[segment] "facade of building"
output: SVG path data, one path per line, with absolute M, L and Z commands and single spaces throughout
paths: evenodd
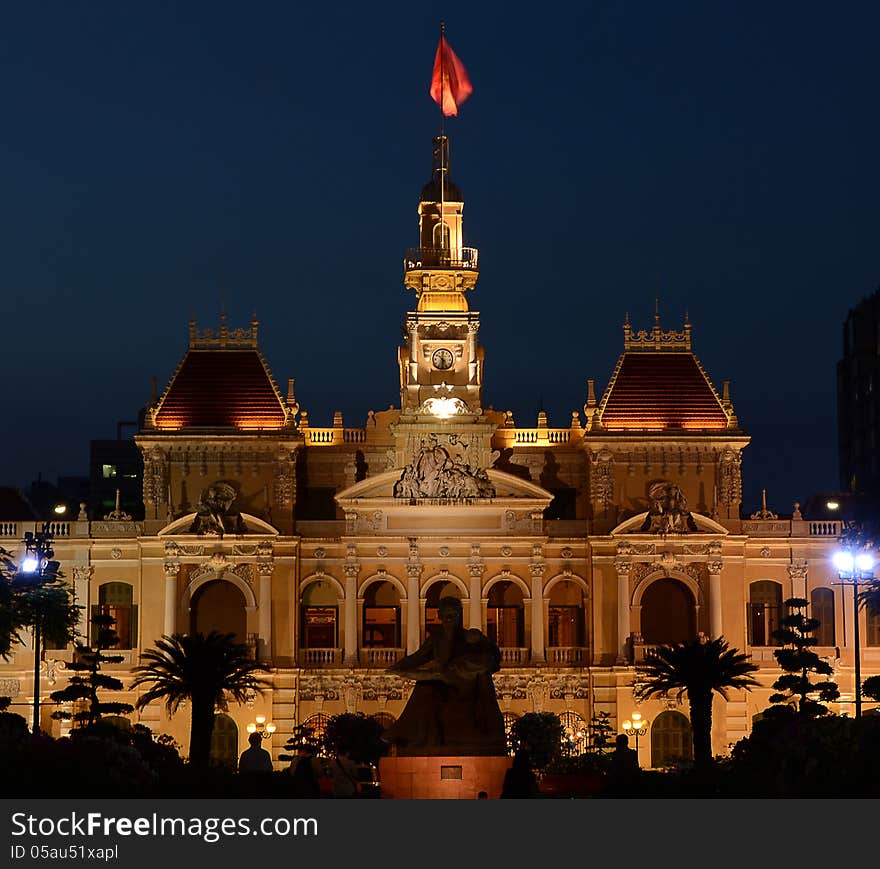
M 276 759 L 295 725 L 350 710 L 393 720 L 403 708 L 410 686 L 384 669 L 422 642 L 444 594 L 462 599 L 466 625 L 480 628 L 496 640 L 504 658 L 494 684 L 507 721 L 529 710 L 560 714 L 573 744 L 583 746 L 591 718 L 606 711 L 617 728 L 637 710 L 650 724 L 639 746 L 642 766 L 663 766 L 688 753 L 687 704 L 672 698 L 634 703 L 634 666 L 654 644 L 721 635 L 759 664 L 762 688 L 715 700 L 712 749 L 724 754 L 767 706 L 771 682 L 778 676 L 772 635 L 788 597 L 805 597 L 821 623 L 818 652 L 830 660 L 843 695 L 835 711 L 851 711 L 853 699 L 853 607 L 830 562 L 841 528 L 835 520 L 809 521 L 797 509 L 784 519 L 765 507 L 749 518 L 741 517 L 741 460 L 750 438 L 737 421 L 726 381 L 718 392 L 695 355 L 691 323 L 678 330 L 624 328 L 621 355 L 604 391 L 589 380 L 582 410 L 562 428 L 551 428 L 543 412 L 529 428 L 486 405 L 480 315 L 471 305 L 479 275 L 477 250 L 464 246 L 462 194 L 449 177 L 446 139 L 437 139 L 432 177 L 419 198 L 419 247 L 405 252 L 404 285 L 415 297 L 398 354 L 400 406 L 369 415 L 362 427 L 347 427 L 338 413 L 331 427 L 313 427 L 295 399 L 293 379 L 281 390 L 259 350 L 258 327 L 200 330 L 191 322 L 188 347 L 165 390 L 152 401 L 135 441 L 143 459 L 143 520 L 117 509 L 99 517 L 52 523 L 56 555 L 84 605 L 82 633 L 95 606 L 115 615 L 125 662 L 115 666 L 127 686 L 140 652 L 165 633 L 217 630 L 235 633 L 271 668 L 272 690 L 219 715 L 216 756 L 235 758 L 247 744 L 246 724 L 263 714 L 277 726 L 269 746 Z M 12 710 L 28 716 L 34 658 L 26 646 L 0 667 L 0 693 L 14 697 Z M 862 678 L 880 672 L 880 621 L 860 612 Z M 189 724 L 185 710 L 170 720 L 158 703 L 136 714 L 139 721 L 186 744 Z M 64 685 L 70 650 L 55 650 L 42 663 L 43 696 Z M 0 522 L 0 545 L 14 551 L 33 522 Z M 43 725 L 58 733 L 61 726 L 44 706 Z

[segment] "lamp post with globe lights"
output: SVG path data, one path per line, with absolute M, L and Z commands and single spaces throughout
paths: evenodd
M 275 724 L 267 721 L 266 716 L 262 715 L 257 715 L 254 721 L 247 725 L 246 729 L 249 734 L 255 733 L 259 733 L 262 738 L 266 739 L 270 738 L 277 728 Z
M 635 738 L 635 750 L 638 755 L 639 737 L 647 733 L 649 722 L 638 712 L 633 712 L 630 719 L 623 721 L 621 726 L 625 734 L 629 735 L 632 734 Z
M 854 553 L 849 550 L 844 549 L 836 552 L 833 556 L 833 561 L 842 585 L 848 585 L 852 587 L 853 610 L 854 670 L 854 684 L 855 716 L 858 720 L 861 716 L 861 686 L 859 604 L 859 585 L 873 580 L 874 557 L 869 553 L 865 552 Z

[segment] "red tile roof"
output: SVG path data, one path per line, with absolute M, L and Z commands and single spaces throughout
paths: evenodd
M 673 351 L 654 352 L 640 350 L 623 352 L 599 408 L 599 417 L 602 427 L 607 430 L 660 430 L 669 429 L 708 430 L 727 429 L 728 416 L 696 357 L 691 352 Z
M 197 350 L 189 349 L 155 411 L 154 421 L 157 429 L 203 428 L 278 429 L 283 427 L 286 415 L 283 402 L 261 355 L 256 349 L 232 350 Z

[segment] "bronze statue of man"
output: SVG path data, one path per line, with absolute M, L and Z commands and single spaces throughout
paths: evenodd
M 441 624 L 434 627 L 420 648 L 388 668 L 386 672 L 415 681 L 414 689 L 400 717 L 384 735 L 398 756 L 505 755 L 507 750 L 503 719 L 496 697 L 492 676 L 500 667 L 500 651 L 496 643 L 477 629 L 464 629 L 462 625 L 462 603 L 455 597 L 443 597 L 439 602 L 438 614 Z

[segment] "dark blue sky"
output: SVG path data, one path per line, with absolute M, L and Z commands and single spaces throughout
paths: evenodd
M 481 278 L 470 305 L 481 312 L 487 405 L 513 410 L 519 425 L 532 425 L 541 400 L 557 427 L 583 406 L 588 376 L 604 388 L 620 350 L 626 310 L 637 327 L 649 327 L 658 296 L 664 328 L 680 327 L 686 308 L 693 324 L 695 349 L 717 387 L 727 378 L 741 423 L 754 438 L 744 457 L 745 508 L 755 510 L 766 485 L 771 508 L 784 512 L 813 491 L 837 487 L 835 370 L 845 312 L 880 283 L 877 96 L 880 73 L 878 4 L 807 2 L 562 2 L 518 12 L 510 4 L 441 4 L 32 2 L 5 8 L 0 31 L 2 293 L 6 366 L 0 482 L 23 485 L 36 476 L 86 473 L 89 438 L 114 436 L 116 420 L 132 419 L 148 397 L 152 374 L 164 385 L 186 349 L 189 316 L 201 327 L 216 325 L 224 300 L 230 325 L 245 324 L 257 309 L 262 349 L 280 385 L 296 376 L 298 398 L 314 425 L 329 425 L 337 408 L 350 426 L 362 424 L 367 411 L 398 403 L 396 352 L 403 314 L 414 302 L 402 289 L 401 252 L 417 244 L 416 197 L 428 177 L 439 113 L 427 93 L 440 22 L 474 82 L 474 93 L 449 123 L 453 176 L 465 194 L 465 241 L 480 248 Z

